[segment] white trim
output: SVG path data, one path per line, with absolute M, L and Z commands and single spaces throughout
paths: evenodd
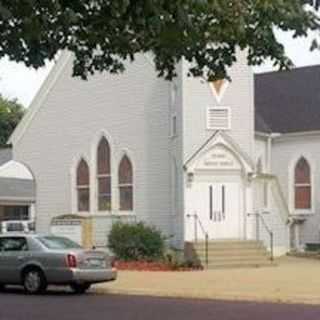
M 222 131 L 219 131 L 216 135 L 200 152 L 196 154 L 196 156 L 191 159 L 185 166 L 188 172 L 194 173 L 197 169 L 197 165 L 203 156 L 204 157 L 211 150 L 220 145 L 231 153 L 238 161 L 240 165 L 243 172 L 247 174 L 254 170 L 254 163 L 252 163 L 251 158 L 247 157 L 245 153 L 235 144 L 231 138 Z M 218 171 L 223 172 L 223 169 Z M 230 169 L 226 170 L 230 172 Z M 232 168 L 231 171 L 235 171 Z
M 57 61 L 37 93 L 30 105 L 27 112 L 18 125 L 8 140 L 8 144 L 12 144 L 13 145 L 17 144 L 27 129 L 37 113 L 40 109 L 40 108 L 44 106 L 44 103 L 49 93 L 59 78 L 62 72 L 67 64 L 69 60 L 72 56 L 70 52 L 64 50 L 60 55 Z
M 258 138 L 263 138 L 267 139 L 271 137 L 273 140 L 280 141 L 285 141 L 293 138 L 302 137 L 316 137 L 320 136 L 320 130 L 316 130 L 312 131 L 304 131 L 300 132 L 284 133 L 266 133 L 258 131 L 255 131 L 255 137 Z
M 315 213 L 315 181 L 316 163 L 311 155 L 307 153 L 299 153 L 294 156 L 290 162 L 288 168 L 288 191 L 289 199 L 288 204 L 289 210 L 292 215 L 311 215 Z M 306 159 L 310 167 L 311 181 L 311 209 L 295 209 L 295 182 L 294 184 L 295 168 L 297 163 L 302 157 Z
M 213 106 L 208 106 L 206 112 L 206 129 L 211 131 L 220 130 L 222 131 L 231 130 L 231 121 L 232 115 L 231 108 L 226 106 L 219 106 L 211 107 Z M 215 110 L 219 111 L 220 110 L 227 111 L 227 127 L 223 128 L 219 127 L 211 127 L 210 124 L 210 111 L 213 111 L 211 110 Z
M 14 160 L 11 160 L 0 166 L 0 178 L 5 178 L 20 179 L 34 181 L 34 178 L 32 174 L 28 168 L 23 164 L 19 162 Z
M 202 156 L 204 154 L 217 145 L 220 144 L 224 145 L 228 149 L 239 159 L 241 163 L 245 173 L 247 174 L 254 171 L 255 165 L 251 158 L 232 138 L 227 134 L 223 131 L 217 131 L 213 136 L 206 141 L 204 145 L 199 148 L 184 164 L 184 169 L 193 172 L 195 164 Z
M 316 137 L 320 136 L 320 130 L 316 130 L 314 131 L 307 131 L 299 132 L 287 133 L 277 134 L 273 134 L 273 139 L 277 140 L 275 141 L 280 141 L 294 138 L 299 137 Z
M 267 140 L 269 138 L 270 134 L 265 133 L 257 131 L 255 131 L 254 136 L 255 134 L 255 139 L 259 139 L 260 137 L 260 139 Z

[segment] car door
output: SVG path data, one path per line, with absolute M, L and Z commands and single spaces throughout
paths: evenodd
M 28 255 L 28 250 L 27 239 L 24 237 L 2 237 L 0 240 L 0 282 L 3 283 L 13 284 L 20 283 L 21 278 L 20 275 L 21 268 L 25 261 L 25 259 Z

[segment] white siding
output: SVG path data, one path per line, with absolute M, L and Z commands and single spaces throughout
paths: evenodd
M 267 148 L 268 146 L 267 139 L 265 138 L 256 137 L 255 140 L 255 158 L 254 156 L 255 165 L 257 165 L 258 160 L 261 159 L 263 168 L 264 170 L 262 171 L 266 172 L 266 168 L 268 168 L 267 159 Z
M 231 130 L 226 131 L 243 150 L 247 154 L 252 158 L 254 149 L 254 116 L 253 93 L 253 74 L 251 68 L 247 66 L 245 52 L 238 53 L 238 61 L 230 70 L 229 74 L 232 80 L 227 87 L 224 95 L 219 103 L 215 98 L 208 83 L 198 78 L 191 78 L 186 75 L 188 65 L 185 61 L 184 67 L 183 90 L 184 136 L 184 159 L 185 161 L 195 153 L 197 149 L 205 143 L 205 141 L 215 132 L 212 130 L 207 130 L 206 124 L 207 108 L 221 106 L 230 107 L 232 116 L 231 121 Z
M 184 222 L 183 218 L 184 208 L 184 194 L 183 190 L 184 186 L 183 151 L 183 143 L 184 139 L 183 122 L 184 113 L 183 106 L 183 93 L 184 91 L 182 79 L 182 62 L 177 67 L 177 78 L 172 81 L 176 88 L 175 101 L 169 105 L 171 105 L 169 117 L 176 114 L 177 136 L 170 138 L 171 148 L 170 146 L 171 154 L 171 169 L 172 175 L 171 179 L 172 191 L 171 195 L 172 205 L 172 216 L 173 220 L 172 227 L 172 242 L 174 246 L 181 248 L 184 242 Z
M 232 79 L 225 91 L 221 99 L 217 100 L 209 84 L 204 79 L 187 77 L 188 63 L 184 61 L 183 70 L 183 145 L 182 151 L 185 164 L 205 143 L 215 132 L 215 130 L 207 130 L 207 112 L 208 108 L 219 107 L 230 107 L 231 120 L 230 118 L 231 130 L 223 130 L 247 156 L 253 160 L 254 152 L 254 116 L 253 93 L 253 74 L 251 69 L 247 64 L 246 57 L 244 52 L 239 52 L 238 57 L 238 62 L 230 69 L 229 74 Z M 184 211 L 191 207 L 194 199 L 184 196 Z M 251 203 L 244 203 L 241 208 L 241 214 L 244 218 L 245 213 L 243 208 L 252 208 Z M 187 185 L 186 180 L 184 186 L 184 193 L 188 195 Z M 207 179 L 210 179 L 210 175 L 218 173 L 208 173 Z M 186 216 L 189 212 L 184 212 L 185 219 L 189 219 Z M 190 220 L 184 221 L 189 224 Z
M 254 183 L 254 211 L 262 214 L 268 227 L 271 229 L 274 235 L 274 243 L 275 255 L 282 255 L 289 251 L 290 244 L 289 243 L 289 227 L 286 219 L 283 218 L 287 213 L 280 210 L 284 210 L 283 206 L 287 203 L 281 203 L 281 197 L 276 185 L 276 181 L 270 180 L 266 187 L 267 180 L 259 180 Z M 268 172 L 269 165 L 268 164 L 268 142 L 267 137 L 255 137 L 255 159 L 256 165 L 259 158 L 262 161 L 263 173 L 268 173 L 275 174 L 272 172 Z M 260 224 L 260 238 L 264 243 L 267 248 L 270 248 L 270 238 L 264 227 Z M 251 228 L 251 233 L 254 238 L 256 235 L 256 220 L 251 217 L 249 228 Z M 268 206 L 264 206 L 265 187 L 267 190 Z
M 88 160 L 91 170 L 95 168 L 95 143 L 102 132 L 106 132 L 111 146 L 112 158 L 112 168 L 113 208 L 117 211 L 117 167 L 124 150 L 128 151 L 134 166 L 134 208 L 138 220 L 143 219 L 160 228 L 167 234 L 172 233 L 171 190 L 170 132 L 169 107 L 169 83 L 156 77 L 154 68 L 146 58 L 139 56 L 134 64 L 129 64 L 126 72 L 121 75 L 98 74 L 85 81 L 71 77 L 71 59 L 52 89 L 49 93 L 20 140 L 14 144 L 14 158 L 28 165 L 35 176 L 37 187 L 38 230 L 47 232 L 51 218 L 57 215 L 70 213 L 72 209 L 72 201 L 71 168 L 82 155 Z M 91 187 L 95 186 L 94 172 L 91 172 Z M 91 193 L 91 204 L 95 201 L 96 193 Z M 97 229 L 97 233 L 104 237 L 103 231 Z
M 288 181 L 292 181 L 291 170 L 294 162 L 301 156 L 305 156 L 311 162 L 313 183 L 313 199 L 314 207 L 313 214 L 307 216 L 307 220 L 301 227 L 301 232 L 302 244 L 309 242 L 320 242 L 320 199 L 318 195 L 320 191 L 319 189 L 320 183 L 320 135 L 309 136 L 294 137 L 283 139 L 285 138 L 276 139 L 273 144 L 272 163 L 272 170 L 278 177 L 292 213 L 293 205 L 293 198 L 289 198 L 290 189 L 293 185 Z
M 282 205 L 279 201 L 279 198 L 276 193 L 279 191 L 275 187 L 275 182 L 270 181 L 269 186 L 268 207 L 265 207 L 263 204 L 264 181 L 259 180 L 254 183 L 254 194 L 253 198 L 254 202 L 254 213 L 258 213 L 262 215 L 267 227 L 273 232 L 274 240 L 274 254 L 278 256 L 284 254 L 289 251 L 290 247 L 289 238 L 289 227 L 287 219 L 283 219 L 284 213 L 279 210 L 283 210 Z M 261 220 L 260 219 L 259 225 L 259 234 L 258 238 L 263 241 L 265 246 L 270 250 L 270 236 L 267 232 L 266 229 Z M 251 228 L 251 238 L 256 239 L 257 235 L 256 233 L 257 223 L 256 219 L 254 216 L 249 219 L 249 228 Z

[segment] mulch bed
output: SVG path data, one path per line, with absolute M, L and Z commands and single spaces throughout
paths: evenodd
M 137 271 L 162 271 L 160 272 L 168 271 L 166 272 L 173 271 L 200 271 L 204 269 L 201 267 L 179 267 L 164 263 L 160 262 L 137 261 L 115 261 L 115 266 L 118 270 Z

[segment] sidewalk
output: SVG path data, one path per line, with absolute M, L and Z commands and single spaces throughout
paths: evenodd
M 125 271 L 119 272 L 118 280 L 112 283 L 108 283 L 95 286 L 94 292 L 101 294 L 114 294 L 145 295 L 169 297 L 201 298 L 206 299 L 233 300 L 268 302 L 300 303 L 313 304 L 320 304 L 320 260 L 315 260 L 299 258 L 286 257 L 276 260 L 279 266 L 253 269 L 237 269 L 183 272 L 129 272 Z

